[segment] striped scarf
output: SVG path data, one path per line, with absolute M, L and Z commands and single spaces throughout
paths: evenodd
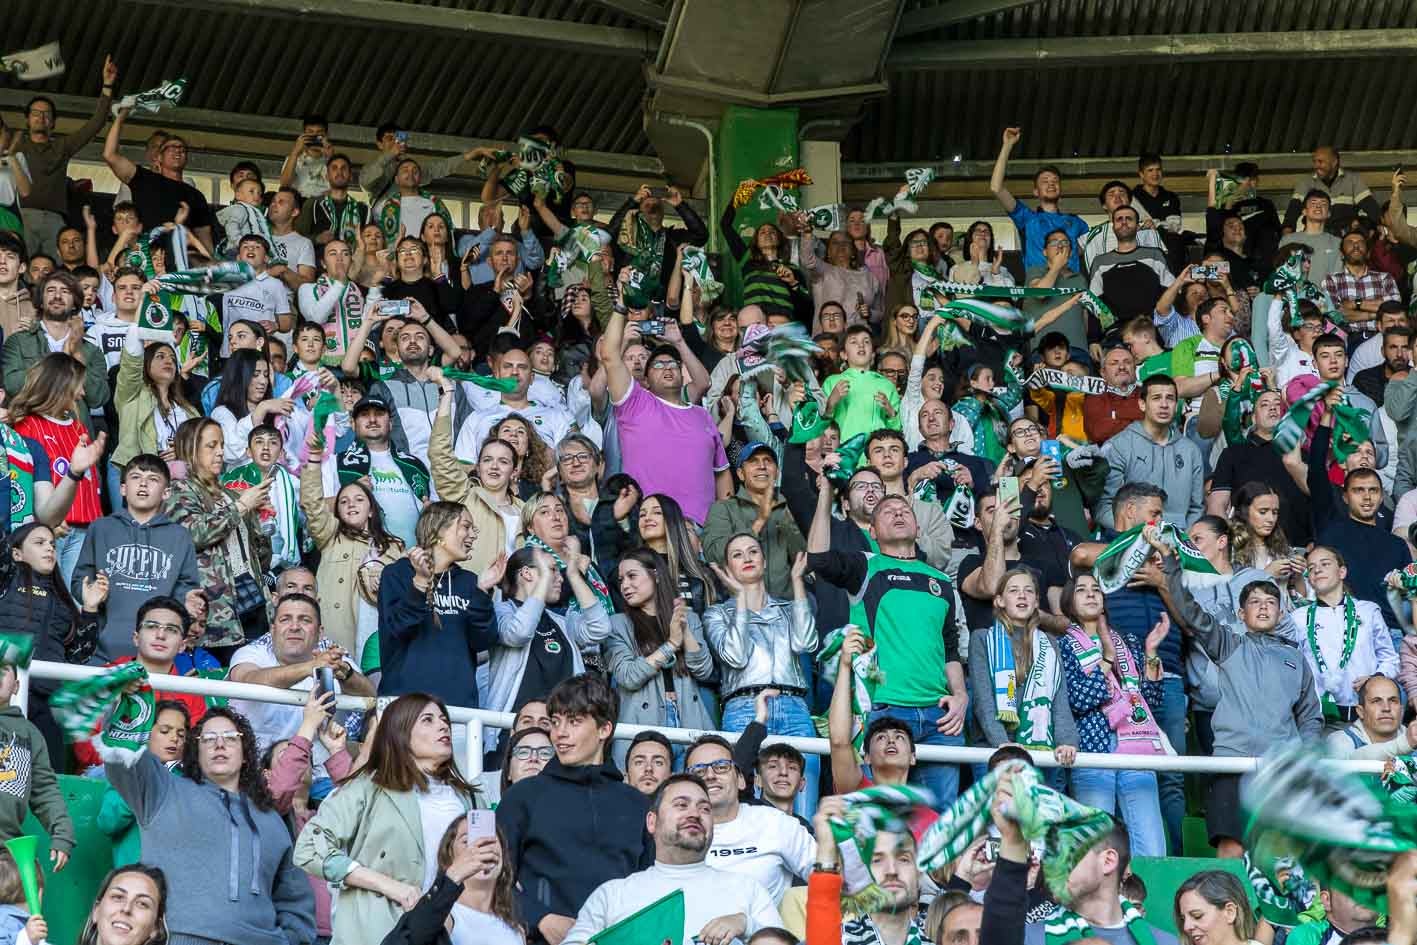
M 1272 444 L 1281 454 L 1288 453 L 1304 441 L 1315 416 L 1321 416 L 1325 407 L 1323 400 L 1330 391 L 1339 386 L 1337 381 L 1328 381 L 1316 385 L 1294 402 L 1274 430 Z M 1332 447 L 1334 459 L 1341 464 L 1362 444 L 1371 438 L 1369 413 L 1347 403 L 1346 398 L 1333 408 L 1333 422 Z
M 364 297 L 360 288 L 353 280 L 338 282 L 323 274 L 314 282 L 314 293 L 318 301 L 331 291 L 339 292 L 339 299 L 331 316 L 324 324 L 325 340 L 325 351 L 320 363 L 333 368 L 339 365 L 362 324 L 364 305 Z
M 240 493 L 259 484 L 266 474 L 274 478 L 270 495 L 270 507 L 259 510 L 258 516 L 264 530 L 267 525 L 274 530 L 271 535 L 272 555 L 270 570 L 276 572 L 299 564 L 301 558 L 302 534 L 297 486 L 291 474 L 278 464 L 272 466 L 269 473 L 265 473 L 253 462 L 247 462 L 228 471 L 220 477 L 221 484 L 233 493 Z
M 1059 945 L 1093 937 L 1093 931 L 1086 919 L 1061 906 L 1044 918 L 1046 945 Z M 1121 898 L 1120 903 L 1124 924 L 1137 945 L 1155 945 L 1156 940 L 1152 933 L 1152 929 L 1135 905 L 1125 898 Z
M 348 243 L 352 248 L 356 246 L 360 229 L 367 218 L 367 208 L 352 196 L 347 196 L 342 206 L 337 205 L 332 197 L 327 193 L 317 199 L 315 209 L 323 212 L 330 221 L 330 230 L 334 237 Z
M 1110 594 L 1125 587 L 1152 555 L 1153 550 L 1143 533 L 1148 523 L 1143 523 L 1116 536 L 1096 559 L 1093 570 L 1104 593 Z M 1180 526 L 1162 522 L 1160 526 L 1162 541 L 1176 551 L 1183 570 L 1202 583 L 1222 579 L 1215 568 L 1195 546 Z
M 864 752 L 864 736 L 867 719 L 873 708 L 870 691 L 885 680 L 879 668 L 873 640 L 867 650 L 853 658 L 852 665 L 851 713 L 852 719 L 851 739 L 856 757 L 860 759 Z M 824 639 L 817 660 L 823 667 L 823 679 L 835 680 L 839 671 L 840 651 L 848 631 L 858 628 L 850 624 L 831 630 Z M 829 727 L 828 714 L 812 718 L 820 737 L 828 737 Z
M 1061 670 L 1057 652 L 1044 640 L 1042 631 L 1035 629 L 1030 635 L 1031 663 L 1028 675 L 1020 686 L 1009 631 L 996 619 L 986 638 L 988 662 L 993 681 L 997 720 L 1013 731 L 1014 739 L 1025 747 L 1048 749 L 1054 748 L 1052 711 L 1053 695 L 1061 681 Z
M 49 704 L 55 719 L 70 741 L 76 743 L 90 743 L 106 761 L 115 755 L 126 760 L 135 759 L 146 746 L 131 747 L 107 745 L 95 736 L 105 728 L 104 723 L 130 684 L 147 681 L 147 672 L 140 662 L 133 660 L 104 673 L 64 683 L 50 696 Z
M 608 616 L 616 612 L 607 586 L 592 563 L 586 570 L 585 577 L 594 594 L 604 607 Z M 559 569 L 565 571 L 567 567 L 563 559 L 552 547 L 535 535 L 527 535 L 524 544 L 544 551 L 553 557 Z M 567 605 L 568 613 L 576 612 L 581 609 L 573 594 Z
M 870 868 L 877 836 L 881 833 L 910 834 L 909 820 L 917 809 L 933 807 L 934 799 L 929 790 L 908 785 L 876 785 L 843 795 L 841 799 L 845 807 L 842 815 L 830 818 L 829 825 L 840 852 L 843 880 L 843 912 L 866 914 L 883 910 L 891 905 L 891 896 L 876 884 Z

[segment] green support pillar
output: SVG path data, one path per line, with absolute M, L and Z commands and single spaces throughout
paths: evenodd
M 716 180 L 719 206 L 709 208 L 707 224 L 715 228 L 738 183 L 749 178 L 759 179 L 799 167 L 798 112 L 795 108 L 768 109 L 731 105 L 725 108 L 718 132 L 712 170 Z M 726 299 L 736 306 L 740 304 L 742 283 L 737 260 L 731 259 L 727 247 L 721 244 Z M 756 199 L 737 211 L 737 230 L 776 220 L 777 211 L 761 210 Z

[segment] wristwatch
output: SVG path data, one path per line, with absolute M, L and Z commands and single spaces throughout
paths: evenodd
M 87 472 L 76 474 L 71 465 L 65 472 L 66 477 L 77 483 L 82 483 L 84 480 Z

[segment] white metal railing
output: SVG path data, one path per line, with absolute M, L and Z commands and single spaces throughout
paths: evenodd
M 1194 773 L 1245 773 L 1258 767 L 1259 757 L 1153 756 L 1079 752 L 1074 766 L 1083 768 Z M 293 706 L 304 706 L 308 691 L 282 689 L 260 685 L 184 676 L 154 675 L 150 680 L 158 691 L 211 696 Z M 470 780 L 483 775 L 483 749 L 482 726 L 508 730 L 514 723 L 514 714 L 451 706 L 447 707 L 451 721 L 466 728 L 462 773 Z M 14 701 L 23 709 L 26 705 L 29 679 L 75 680 L 101 674 L 104 668 L 36 660 L 20 676 L 20 688 Z M 919 762 L 982 764 L 997 750 L 989 747 L 956 747 L 921 745 L 915 751 Z M 689 744 L 707 732 L 703 730 L 624 724 L 618 724 L 615 730 L 616 739 L 629 739 L 644 731 L 657 731 L 674 744 Z M 772 735 L 771 742 L 788 744 L 805 754 L 830 755 L 827 739 Z M 342 695 L 337 697 L 338 709 L 370 709 L 391 701 L 391 697 L 376 698 Z M 1383 761 L 1336 761 L 1331 763 L 1347 770 L 1370 773 L 1381 773 Z M 1042 767 L 1055 767 L 1059 764 L 1051 752 L 1032 751 L 1033 760 Z M 731 742 L 737 740 L 741 732 L 715 732 Z

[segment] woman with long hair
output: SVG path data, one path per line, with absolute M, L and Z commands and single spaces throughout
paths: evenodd
M 516 885 L 512 867 L 507 861 L 506 840 L 499 830 L 474 837 L 475 828 L 466 814 L 450 824 L 437 848 L 438 875 L 428 893 L 415 908 L 400 919 L 398 926 L 386 941 L 396 945 L 525 945 L 525 929 L 518 917 L 515 903 Z
M 1150 708 L 1162 699 L 1160 662 L 1150 662 L 1170 628 L 1169 621 L 1159 621 L 1144 643 L 1114 630 L 1108 622 L 1105 597 L 1097 578 L 1088 571 L 1074 577 L 1063 589 L 1060 608 L 1072 623 L 1058 641 L 1069 703 L 1078 731 L 1081 751 L 1159 756 L 1171 752 Z M 1165 856 L 1166 842 L 1155 772 L 1146 770 L 1076 769 L 1072 775 L 1072 794 L 1082 803 L 1121 817 L 1127 825 L 1132 856 Z
M 920 310 L 912 303 L 907 302 L 893 307 L 884 327 L 879 352 L 891 351 L 910 357 L 918 341 L 922 336 Z
M 1223 870 L 1206 870 L 1194 874 L 1182 883 L 1175 893 L 1174 920 L 1184 945 L 1256 945 L 1255 938 L 1263 921 L 1257 918 L 1250 904 L 1247 889 L 1234 874 Z
M 488 666 L 490 687 L 483 705 L 491 711 L 509 711 L 530 701 L 543 700 L 557 684 L 586 670 L 583 654 L 598 653 L 601 643 L 610 633 L 610 612 L 587 580 L 591 567 L 589 557 L 579 551 L 579 542 L 572 537 L 563 544 L 564 571 L 552 554 L 529 542 L 509 558 L 501 581 L 502 599 L 497 603 L 498 643 L 492 647 Z M 565 585 L 569 585 L 572 606 L 562 608 L 557 605 L 565 597 Z
M 455 455 L 452 430 L 453 384 L 444 378 L 439 404 L 429 439 L 428 455 L 432 486 L 441 499 L 461 505 L 470 517 L 478 539 L 467 560 L 467 567 L 480 574 L 500 556 L 510 554 L 516 549 L 521 521 L 521 506 L 515 491 L 518 454 L 514 446 L 504 440 L 488 436 L 479 447 L 476 464 L 471 470 Z
M 963 245 L 964 259 L 978 268 L 982 285 L 1013 286 L 1015 281 L 1012 275 L 1002 264 L 1003 250 L 996 246 L 993 226 L 986 221 L 981 220 L 973 222 L 966 233 Z M 956 278 L 952 273 L 950 279 Z
M 107 434 L 101 434 L 91 443 L 80 409 L 84 394 L 86 369 L 82 361 L 63 353 L 51 353 L 29 368 L 19 391 L 7 402 L 9 426 L 21 436 L 44 446 L 50 466 L 50 478 L 57 482 L 63 475 L 76 480 L 73 500 L 65 516 L 66 531 L 55 540 L 59 569 L 66 586 L 70 585 L 89 525 L 102 516 L 100 477 L 94 466 L 104 447 Z
M 243 464 L 247 455 L 247 444 L 252 428 L 265 423 L 272 423 L 277 416 L 289 416 L 294 408 L 294 400 L 270 396 L 272 391 L 272 366 L 260 352 L 248 349 L 232 351 L 220 378 L 216 405 L 210 417 L 221 426 L 224 442 L 223 460 L 228 468 Z
M 1231 553 L 1235 566 L 1259 568 L 1283 583 L 1289 583 L 1296 573 L 1303 571 L 1302 551 L 1295 555 L 1280 523 L 1281 496 L 1272 485 L 1261 481 L 1248 481 L 1231 494 L 1232 514 L 1230 518 L 1235 535 Z
M 439 214 L 430 214 L 424 221 L 420 228 L 419 236 L 427 250 L 427 273 L 434 281 L 448 282 L 455 271 L 450 264 L 457 258 L 450 233 L 446 222 Z
M 111 503 L 116 507 L 120 500 L 118 487 L 123 467 L 135 456 L 142 453 L 157 454 L 169 462 L 173 459 L 172 444 L 177 428 L 186 420 L 199 415 L 200 411 L 187 399 L 176 352 L 170 344 L 143 338 L 150 331 L 134 325 L 126 334 L 116 377 L 114 405 L 118 418 L 118 441 L 109 460 L 108 483 Z
M 298 867 L 337 886 L 331 945 L 362 945 L 383 940 L 402 914 L 412 909 L 437 876 L 436 851 L 448 826 L 478 804 L 474 789 L 460 775 L 454 762 L 452 729 L 446 706 L 439 698 L 419 691 L 400 695 L 382 712 L 367 759 L 328 797 L 295 842 L 294 861 Z
M 916 297 L 916 288 L 938 277 L 937 270 L 940 255 L 927 230 L 921 228 L 913 229 L 902 239 L 900 235 L 901 225 L 899 215 L 892 215 L 887 222 L 887 235 L 882 247 L 886 253 L 890 274 L 890 280 L 887 290 L 886 306 L 888 311 L 896 311 L 900 305 L 913 305 Z M 930 275 L 920 274 L 916 266 L 928 267 Z
M 605 645 L 608 668 L 619 695 L 621 723 L 713 731 L 717 727 L 712 694 L 705 689 L 714 674 L 714 664 L 699 617 L 677 593 L 665 559 L 647 547 L 629 551 L 618 563 L 618 586 L 625 610 L 611 619 L 611 634 Z M 623 769 L 629 742 L 614 743 L 617 764 Z
M 722 728 L 727 731 L 743 731 L 756 716 L 755 696 L 764 688 L 775 688 L 781 693 L 770 701 L 767 728 L 770 735 L 811 736 L 815 729 L 807 700 L 810 680 L 804 671 L 802 654 L 814 652 L 818 638 L 814 616 L 805 591 L 806 554 L 799 553 L 790 571 L 794 596 L 791 602 L 770 597 L 765 582 L 765 552 L 757 537 L 747 531 L 732 536 L 725 545 L 723 565 L 711 564 L 730 597 L 704 612 L 704 633 L 722 667 Z M 815 810 L 820 763 L 816 755 L 807 760 L 805 789 L 799 796 L 798 813 L 810 817 Z
M 235 942 L 280 945 L 314 939 L 314 897 L 309 883 L 291 861 L 292 840 L 283 818 L 275 809 L 261 769 L 255 735 L 245 717 L 225 707 L 214 707 L 196 724 L 183 747 L 182 777 L 175 777 L 151 752 L 112 747 L 95 738 L 91 743 L 105 761 L 105 776 L 131 808 L 142 829 L 141 841 L 144 861 L 161 869 L 171 882 L 171 907 L 167 921 L 177 941 Z M 200 851 L 202 869 L 194 869 L 194 851 Z
M 267 629 L 266 592 L 261 578 L 271 559 L 271 542 L 259 526 L 258 512 L 269 503 L 272 478 L 236 494 L 219 484 L 223 468 L 224 440 L 221 426 L 214 419 L 195 417 L 180 425 L 173 443 L 177 461 L 183 465 L 186 474 L 173 476 L 163 511 L 173 521 L 187 529 L 195 545 L 201 581 L 209 602 L 202 646 L 228 658 L 248 639 L 259 637 Z
M 307 530 L 321 555 L 316 581 L 321 590 L 321 632 L 360 662 L 365 644 L 378 630 L 378 589 L 383 569 L 405 555 L 404 542 L 385 531 L 381 509 L 365 480 L 356 480 L 342 485 L 331 504 L 324 499 L 321 470 L 322 449 L 312 443 L 300 476 L 300 503 Z
M 549 729 L 533 726 L 520 729 L 512 733 L 507 740 L 502 759 L 498 798 L 502 797 L 511 785 L 525 778 L 537 775 L 555 755 Z
M 518 458 L 516 485 L 516 491 L 519 498 L 524 500 L 539 490 L 546 471 L 556 465 L 550 449 L 529 420 L 522 415 L 514 412 L 507 415 L 493 425 L 488 434 L 488 438 L 501 439 L 512 445 Z
M 844 230 L 832 231 L 826 242 L 826 259 L 820 259 L 816 254 L 816 240 L 809 229 L 800 239 L 802 266 L 811 280 L 814 305 L 819 310 L 827 301 L 837 301 L 847 310 L 849 324 L 868 323 L 875 324 L 881 320 L 885 287 L 878 284 L 874 275 L 865 267 L 862 255 L 851 236 Z
M 570 512 L 563 498 L 552 492 L 538 491 L 523 503 L 521 534 L 526 545 L 548 552 L 559 570 L 565 574 L 569 562 L 582 557 L 579 539 L 572 533 Z M 582 571 L 591 593 L 603 604 L 607 615 L 614 612 L 609 586 L 586 556 Z M 574 579 L 569 579 L 570 589 L 562 585 L 560 593 L 548 600 L 547 605 L 554 609 L 568 606 L 573 610 L 580 608 L 578 596 L 571 600 L 566 592 L 575 588 Z M 598 645 L 586 655 L 598 657 Z
M 1068 700 L 1057 643 L 1039 628 L 1040 589 L 1037 575 L 1026 567 L 1016 566 L 1005 572 L 994 598 L 994 622 L 991 629 L 970 634 L 970 684 L 973 715 L 986 743 L 995 748 L 1011 742 L 1032 749 L 1053 751 L 1061 765 L 1070 766 L 1076 755 L 1077 731 Z M 1050 769 L 1048 780 L 1060 788 L 1062 779 L 1060 769 Z
M 102 879 L 77 945 L 167 945 L 169 936 L 166 914 L 168 899 L 168 886 L 162 870 L 139 863 L 113 869 Z
M 715 603 L 718 595 L 713 575 L 702 560 L 696 537 L 676 500 L 668 495 L 658 493 L 643 497 L 634 517 L 638 545 L 655 551 L 667 565 L 667 577 L 676 596 L 687 600 L 693 612 L 701 616 L 707 607 Z
M 596 322 L 589 289 L 585 284 L 573 284 L 566 287 L 560 303 L 560 315 L 553 333 L 554 346 L 558 354 L 558 369 L 561 375 L 568 378 L 578 375 L 583 364 L 592 357 L 601 330 Z
M 34 636 L 33 658 L 56 662 L 85 662 L 96 650 L 99 634 L 100 610 L 109 590 L 108 577 L 101 571 L 82 580 L 82 606 L 74 601 L 58 568 L 53 530 L 41 523 L 29 523 L 9 534 L 4 584 L 0 589 L 0 626 L 10 633 Z M 48 699 L 58 686 L 58 681 L 32 679 L 27 717 L 41 731 L 52 759 L 59 765 L 65 756 L 64 736 L 49 709 Z
M 802 269 L 791 263 L 788 238 L 777 224 L 771 221 L 760 223 L 753 232 L 751 244 L 745 244 L 736 225 L 737 207 L 734 201 L 730 200 L 720 221 L 720 229 L 732 258 L 738 263 L 743 279 L 743 305 L 758 305 L 767 315 L 783 315 L 796 319 L 798 311 L 810 314 L 812 301 Z

